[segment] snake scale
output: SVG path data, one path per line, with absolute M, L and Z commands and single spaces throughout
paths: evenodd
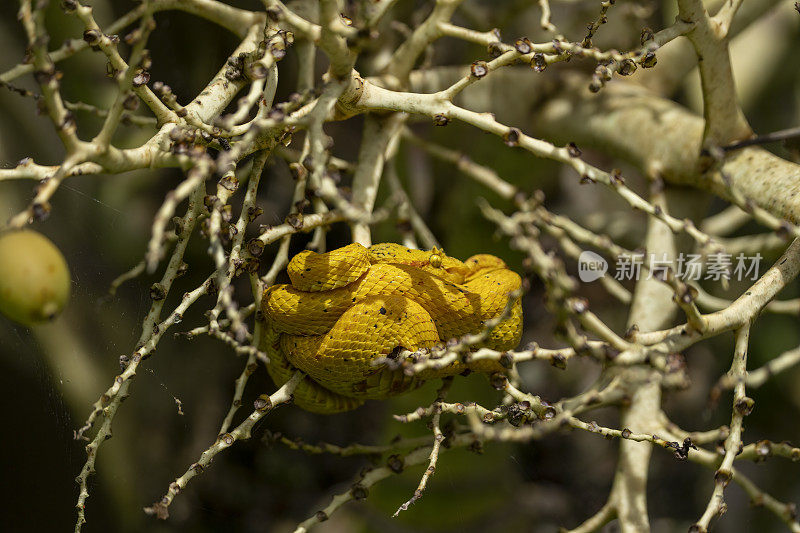
M 266 289 L 262 297 L 265 331 L 259 346 L 269 357 L 268 372 L 279 387 L 299 369 L 306 374 L 294 392 L 295 403 L 306 411 L 332 413 L 354 409 L 369 399 L 382 399 L 414 389 L 427 380 L 459 374 L 467 370 L 489 373 L 504 370 L 496 360 L 479 360 L 467 363 L 457 361 L 442 368 L 430 368 L 411 376 L 395 366 L 374 363 L 376 359 L 391 356 L 398 349 L 416 350 L 435 347 L 446 341 L 482 331 L 485 322 L 502 314 L 510 293 L 520 288 L 521 279 L 498 258 L 487 254 L 476 255 L 463 262 L 435 249 L 431 251 L 413 250 L 394 243 L 377 244 L 368 248 L 356 243 L 325 253 L 304 251 L 294 256 L 286 268 L 292 284 L 279 284 Z M 481 346 L 499 350 L 513 349 L 519 343 L 522 326 L 521 302 L 517 297 L 509 316 L 493 329 Z

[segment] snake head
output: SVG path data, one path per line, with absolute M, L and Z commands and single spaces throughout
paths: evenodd
M 428 267 L 434 269 L 439 272 L 433 272 L 447 280 L 456 283 L 462 283 L 468 271 L 466 265 L 460 260 L 447 256 L 444 251 L 438 248 L 433 248 L 428 257 Z

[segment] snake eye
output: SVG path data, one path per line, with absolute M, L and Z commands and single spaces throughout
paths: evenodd
M 436 268 L 440 268 L 442 265 L 442 260 L 441 256 L 435 253 L 430 255 L 429 259 L 429 263 L 432 267 Z

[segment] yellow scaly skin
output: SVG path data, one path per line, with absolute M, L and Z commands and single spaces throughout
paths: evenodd
M 298 369 L 308 374 L 294 392 L 295 403 L 306 410 L 321 413 L 334 413 L 357 408 L 367 399 L 382 399 L 414 389 L 426 380 L 454 375 L 468 370 L 488 373 L 505 371 L 496 361 L 457 362 L 442 368 L 426 370 L 414 376 L 406 376 L 402 370 L 372 363 L 378 358 L 388 356 L 398 348 L 413 350 L 433 347 L 445 341 L 482 330 L 484 322 L 499 315 L 505 307 L 510 292 L 519 289 L 522 280 L 498 258 L 487 254 L 476 255 L 463 262 L 447 256 L 439 250 L 427 251 L 413 250 L 394 243 L 383 243 L 367 248 L 355 243 L 324 254 L 307 251 L 297 254 L 286 267 L 292 285 L 275 285 L 264 292 L 261 305 L 267 323 L 260 347 L 270 358 L 268 372 L 279 387 Z M 521 303 L 517 298 L 510 316 L 496 327 L 482 345 L 497 350 L 511 350 L 519 343 L 522 325 Z

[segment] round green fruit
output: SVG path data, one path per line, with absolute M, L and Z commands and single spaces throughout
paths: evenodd
M 68 301 L 70 292 L 70 276 L 68 266 L 64 257 L 58 248 L 46 237 L 32 230 L 11 230 L 0 233 L 0 313 L 17 322 L 26 325 L 33 325 L 54 319 L 62 310 Z

